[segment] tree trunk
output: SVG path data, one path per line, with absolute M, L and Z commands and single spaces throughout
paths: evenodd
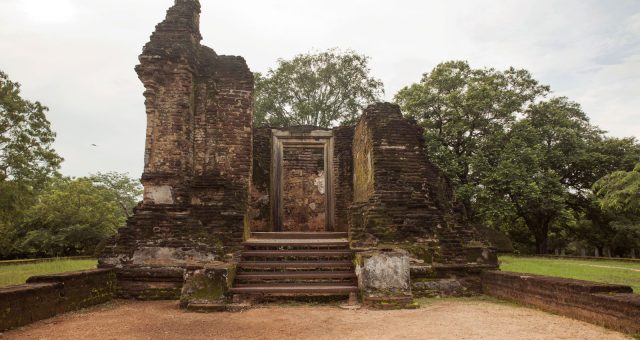
M 536 218 L 531 220 L 525 219 L 528 227 L 533 234 L 535 239 L 536 250 L 536 254 L 542 255 L 544 254 L 548 254 L 548 233 L 549 229 L 550 219 L 546 218 Z
M 548 253 L 547 236 L 541 237 L 536 236 L 536 254 L 540 255 L 544 255 Z

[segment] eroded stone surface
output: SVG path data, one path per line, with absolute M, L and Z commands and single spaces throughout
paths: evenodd
M 180 303 L 181 307 L 186 308 L 190 305 L 209 305 L 214 304 L 224 306 L 228 301 L 226 294 L 233 282 L 235 270 L 235 264 L 221 264 L 213 266 L 209 266 L 205 268 L 190 269 L 185 272 L 184 280 L 184 284 L 181 291 Z
M 410 266 L 409 257 L 405 252 L 383 251 L 375 251 L 359 254 L 361 259 L 357 261 L 357 265 L 356 272 L 358 276 L 359 284 L 360 288 L 367 292 L 385 291 L 397 291 L 405 293 L 410 293 L 411 289 L 410 284 Z
M 145 189 L 144 200 L 128 223 L 105 248 L 100 260 L 100 266 L 122 268 L 148 266 L 148 268 L 182 266 L 192 262 L 223 260 L 236 249 L 243 238 L 248 209 L 249 184 L 251 176 L 252 151 L 251 140 L 253 75 L 241 57 L 219 55 L 211 49 L 200 44 L 202 38 L 199 29 L 200 3 L 196 0 L 176 0 L 143 49 L 136 71 L 145 88 L 144 92 L 147 120 L 144 172 L 141 179 Z M 130 286 L 137 293 L 156 289 L 161 297 L 173 294 L 171 290 L 163 291 L 166 282 L 152 278 L 133 278 L 124 286 Z M 150 271 L 143 268 L 138 272 L 142 275 Z

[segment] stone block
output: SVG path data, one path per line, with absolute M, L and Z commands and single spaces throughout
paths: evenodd
M 205 311 L 221 311 L 225 308 L 208 308 L 212 306 L 224 306 L 229 300 L 227 293 L 235 278 L 235 264 L 231 263 L 225 263 L 199 268 L 186 269 L 180 299 L 180 305 L 184 308 L 191 306 L 190 310 Z M 206 308 L 201 306 L 208 306 Z
M 368 250 L 370 251 L 361 252 L 356 255 L 356 274 L 358 278 L 358 282 L 364 305 L 372 308 L 385 309 L 410 308 L 414 307 L 413 298 L 411 291 L 410 264 L 409 257 L 406 252 L 402 251 L 386 250 Z

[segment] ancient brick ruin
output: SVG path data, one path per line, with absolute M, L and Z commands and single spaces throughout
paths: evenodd
M 128 222 L 105 248 L 99 266 L 117 270 L 119 296 L 146 299 L 177 298 L 182 294 L 184 304 L 200 308 L 205 302 L 223 304 L 243 296 L 338 295 L 358 293 L 365 303 L 375 306 L 409 306 L 414 296 L 463 295 L 480 292 L 479 275 L 484 269 L 497 267 L 494 253 L 473 227 L 460 223 L 454 198 L 445 176 L 429 162 L 424 146 L 423 132 L 416 122 L 403 117 L 398 106 L 383 102 L 368 107 L 356 125 L 329 129 L 306 126 L 277 129 L 252 127 L 253 76 L 242 57 L 221 56 L 200 43 L 199 20 L 200 7 L 197 0 L 177 0 L 145 46 L 136 70 L 145 88 L 147 124 L 144 174 L 144 199 Z

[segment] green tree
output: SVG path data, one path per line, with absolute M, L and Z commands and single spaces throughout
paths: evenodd
M 484 213 L 497 207 L 510 209 L 523 221 L 534 237 L 537 253 L 547 253 L 551 234 L 555 243 L 554 247 L 564 247 L 570 239 L 579 219 L 588 219 L 591 226 L 599 229 L 599 233 L 607 232 L 609 220 L 594 205 L 591 187 L 598 177 L 614 169 L 630 167 L 630 161 L 640 154 L 640 149 L 633 139 L 621 139 L 605 138 L 603 132 L 591 124 L 579 105 L 564 98 L 554 98 L 531 105 L 525 112 L 522 118 L 512 125 L 508 131 L 495 136 L 492 147 L 484 149 L 474 166 L 480 174 L 481 187 L 484 191 L 482 209 Z
M 299 125 L 309 125 L 327 127 L 337 124 L 352 124 L 365 106 L 379 100 L 383 92 L 383 85 L 381 81 L 370 76 L 369 58 L 353 51 L 341 51 L 334 48 L 320 53 L 299 54 L 290 60 L 279 59 L 277 69 L 271 69 L 265 74 L 256 74 L 256 87 L 254 97 L 254 125 L 280 127 Z
M 594 184 L 593 187 L 598 205 L 605 215 L 607 215 L 610 222 L 608 238 L 608 246 L 612 247 L 617 253 L 625 255 L 629 250 L 632 256 L 636 256 L 635 249 L 640 248 L 640 163 L 638 163 L 632 171 L 615 171 L 603 177 Z
M 23 99 L 20 95 L 20 85 L 10 80 L 6 74 L 0 71 L 0 225 L 13 223 L 17 218 L 17 213 L 33 203 L 33 198 L 44 185 L 49 177 L 56 174 L 62 159 L 51 147 L 56 135 L 52 131 L 46 116 L 47 108 L 38 102 L 33 102 Z
M 141 199 L 143 192 L 142 186 L 139 181 L 132 178 L 125 174 L 114 172 L 109 172 L 105 173 L 100 173 L 90 176 L 90 179 L 95 185 L 107 188 L 113 195 L 113 201 L 117 202 L 124 217 L 127 218 L 133 215 L 133 209 Z
M 0 71 L 0 183 L 11 180 L 33 184 L 42 183 L 51 175 L 56 173 L 62 160 L 51 147 L 56 134 L 51 130 L 49 122 L 46 117 L 47 108 L 38 102 L 31 102 L 20 97 L 20 84 L 11 81 L 6 74 Z
M 102 240 L 114 234 L 120 226 L 124 224 L 126 219 L 111 190 L 101 185 L 95 185 L 90 178 L 71 179 L 67 178 L 53 179 L 38 198 L 38 202 L 25 212 L 25 218 L 12 233 L 14 245 L 5 256 L 56 256 L 86 254 L 91 254 L 98 243 Z
M 568 203 L 569 192 L 564 179 L 570 175 L 572 165 L 576 158 L 580 158 L 587 148 L 589 135 L 597 136 L 598 131 L 592 128 L 586 116 L 577 104 L 569 101 L 565 98 L 555 98 L 531 106 L 525 113 L 525 117 L 512 125 L 511 129 L 493 141 L 493 147 L 484 150 L 475 166 L 480 170 L 480 182 L 487 191 L 484 196 L 486 200 L 483 209 L 490 210 L 499 205 L 495 200 L 505 200 L 508 206 L 523 221 L 534 237 L 537 253 L 547 253 L 549 234 L 554 223 L 571 220 Z
M 538 83 L 528 71 L 511 68 L 504 71 L 492 69 L 472 69 L 466 61 L 449 61 L 438 65 L 430 72 L 424 74 L 420 82 L 404 88 L 396 94 L 395 99 L 405 114 L 414 118 L 421 124 L 425 131 L 426 145 L 431 160 L 447 174 L 455 186 L 457 195 L 463 204 L 466 214 L 470 218 L 474 215 L 472 199 L 479 184 L 479 176 L 472 166 L 479 154 L 486 152 L 488 140 L 497 134 L 501 134 L 516 121 L 517 115 L 527 109 L 536 100 L 546 95 L 550 89 Z
M 626 216 L 632 218 L 640 218 L 640 163 L 638 163 L 632 171 L 616 171 L 603 177 L 594 184 L 594 190 L 597 196 L 600 207 L 604 210 L 609 212 Z

